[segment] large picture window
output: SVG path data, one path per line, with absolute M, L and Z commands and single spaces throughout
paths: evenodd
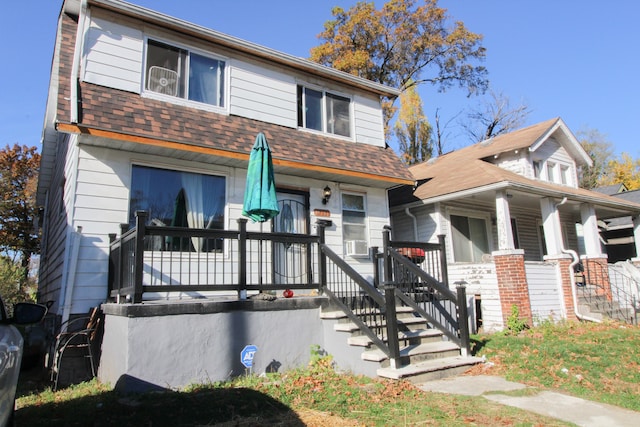
M 146 70 L 146 79 L 145 90 L 186 99 L 193 101 L 221 107 L 224 107 L 224 95 L 225 61 L 191 52 L 187 50 L 153 40 L 148 40 L 147 47 Z
M 298 93 L 297 97 L 298 107 L 298 126 L 305 128 L 347 137 L 351 137 L 351 126 L 350 99 L 346 97 L 331 93 L 302 86 L 298 86 Z
M 225 189 L 225 177 L 134 165 L 132 169 L 132 178 L 130 198 L 130 224 L 134 226 L 136 210 L 143 210 L 148 212 L 148 225 L 163 226 L 172 226 L 196 229 L 224 229 Z M 163 248 L 172 250 L 201 251 L 208 251 L 219 248 L 219 242 L 213 242 L 195 238 L 190 241 L 182 239 L 169 242 Z
M 451 224 L 454 258 L 454 262 L 481 262 L 483 255 L 489 253 L 489 243 L 485 219 L 464 216 L 452 215 L 450 217 Z

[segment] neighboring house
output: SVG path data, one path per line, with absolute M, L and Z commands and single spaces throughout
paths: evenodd
M 385 145 L 381 98 L 398 96 L 398 90 L 118 0 L 65 0 L 59 17 L 42 141 L 42 156 L 37 201 L 41 208 L 42 243 L 38 299 L 52 302 L 51 311 L 63 319 L 86 312 L 108 300 L 110 239 L 136 223 L 136 210 L 148 211 L 146 226 L 237 231 L 242 208 L 249 153 L 259 131 L 265 133 L 272 152 L 278 196 L 288 217 L 263 224 L 249 223 L 247 229 L 315 234 L 317 220 L 326 220 L 325 242 L 363 276 L 371 278 L 374 270 L 367 248 L 382 245 L 382 230 L 389 222 L 387 191 L 397 185 L 411 185 L 414 179 L 392 150 Z M 303 363 L 311 344 L 322 344 L 322 330 L 311 336 L 297 336 L 318 314 L 302 309 L 283 320 L 278 311 L 253 318 L 251 331 L 237 331 L 238 322 L 205 335 L 202 321 L 178 325 L 175 315 L 154 319 L 138 337 L 135 321 L 144 323 L 151 314 L 131 315 L 122 307 L 108 307 L 105 336 L 111 346 L 103 350 L 102 379 L 114 382 L 121 377 L 136 377 L 135 367 L 157 361 L 159 352 L 167 357 L 156 371 L 166 384 L 180 385 L 189 379 L 223 379 L 238 366 L 236 345 L 267 339 L 259 348 L 267 356 L 271 345 L 279 346 L 271 331 L 298 340 L 304 354 L 282 355 L 284 367 Z M 147 244 L 147 250 L 156 244 L 199 262 L 202 269 L 213 264 L 205 254 L 222 259 L 221 238 L 191 237 L 178 244 L 163 237 Z M 226 357 L 215 357 L 198 347 L 223 335 L 236 337 Z M 161 376 L 176 366 L 174 348 L 187 348 L 180 365 L 194 365 L 187 377 L 166 378 Z M 175 283 L 177 271 L 146 271 L 145 280 Z M 189 299 L 190 294 L 171 291 L 160 295 L 144 294 L 143 299 Z M 194 367 L 205 358 L 227 364 L 222 367 Z M 160 308 L 143 303 L 141 309 Z M 168 332 L 179 328 L 178 336 Z
M 601 229 L 601 234 L 610 262 L 624 261 L 630 259 L 637 258 L 638 254 L 635 242 L 633 217 L 628 216 L 608 219 L 599 222 Z M 640 204 L 640 190 L 628 190 L 624 184 L 618 184 L 609 186 L 594 188 L 595 191 L 628 201 L 634 202 Z
M 467 294 L 475 297 L 470 305 L 476 319 L 476 326 L 489 330 L 503 329 L 514 305 L 518 306 L 520 315 L 534 322 L 548 318 L 579 318 L 573 283 L 573 267 L 575 263 L 607 262 L 607 255 L 601 243 L 598 222 L 627 216 L 633 222 L 636 254 L 640 235 L 640 203 L 578 188 L 578 171 L 581 166 L 590 164 L 590 158 L 563 121 L 557 118 L 478 143 L 411 167 L 411 171 L 417 181 L 415 187 L 401 187 L 390 191 L 393 238 L 435 242 L 438 235 L 446 235 L 450 282 L 463 281 L 468 283 Z

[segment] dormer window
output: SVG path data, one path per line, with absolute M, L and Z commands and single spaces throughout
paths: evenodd
M 351 138 L 351 101 L 349 98 L 332 93 L 299 85 L 297 91 L 298 115 L 298 126 L 303 128 L 310 129 Z
M 224 107 L 224 95 L 225 61 L 189 51 L 189 50 L 173 46 L 154 40 L 149 39 L 147 43 L 147 49 L 145 83 L 144 87 L 146 91 L 186 99 L 192 101 L 220 107 Z

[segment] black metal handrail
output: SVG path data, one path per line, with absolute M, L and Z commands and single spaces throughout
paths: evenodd
M 365 335 L 388 357 L 395 363 L 399 360 L 399 346 L 397 328 L 397 318 L 395 310 L 395 300 L 392 289 L 384 295 L 365 279 L 324 243 L 324 227 L 318 227 L 320 239 L 319 265 L 323 266 L 322 279 L 322 291 L 358 328 Z M 391 294 L 391 301 L 387 298 Z
M 456 286 L 456 293 L 449 288 L 444 236 L 439 236 L 439 244 L 402 241 L 392 241 L 390 237 L 390 228 L 386 228 L 383 234 L 384 245 L 382 254 L 385 277 L 385 284 L 393 286 L 397 299 L 427 320 L 431 326 L 437 328 L 453 342 L 460 346 L 466 354 L 470 354 L 470 347 L 466 290 L 463 285 Z M 375 263 L 378 268 L 380 263 Z

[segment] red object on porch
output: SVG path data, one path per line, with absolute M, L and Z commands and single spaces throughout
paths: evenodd
M 400 254 L 408 258 L 415 263 L 421 263 L 425 258 L 425 251 L 420 248 L 399 248 L 398 251 Z
M 285 298 L 289 298 L 293 297 L 294 294 L 292 290 L 291 289 L 287 289 L 283 291 L 283 295 Z

